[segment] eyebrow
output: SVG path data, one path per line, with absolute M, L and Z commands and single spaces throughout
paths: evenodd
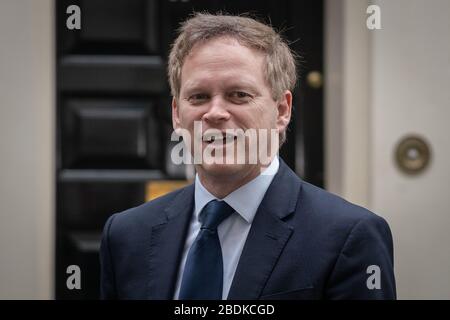
M 230 84 L 225 86 L 227 90 L 232 90 L 241 89 L 248 90 L 255 93 L 258 93 L 257 87 L 253 82 L 240 79 L 236 81 L 238 82 L 234 82 L 235 80 Z M 203 81 L 193 80 L 195 81 L 188 82 L 184 85 L 185 89 L 183 91 L 187 93 L 192 93 L 190 92 L 200 90 L 205 90 L 203 83 L 205 83 Z

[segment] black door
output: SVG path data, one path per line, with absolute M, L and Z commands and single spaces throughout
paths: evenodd
M 168 155 L 171 130 L 170 94 L 165 72 L 168 51 L 179 23 L 195 10 L 221 11 L 231 13 L 249 12 L 279 29 L 285 29 L 284 35 L 292 42 L 291 46 L 301 57 L 300 80 L 294 95 L 294 116 L 288 132 L 288 139 L 281 151 L 282 158 L 305 179 L 319 186 L 323 184 L 323 150 L 322 88 L 308 86 L 305 79 L 310 70 L 322 71 L 322 48 L 323 32 L 322 1 L 292 1 L 286 0 L 233 2 L 229 1 L 145 0 L 60 0 L 56 2 L 57 137 L 57 164 L 56 173 L 57 195 L 56 232 L 56 299 L 97 299 L 99 295 L 99 263 L 98 252 L 103 224 L 111 214 L 141 204 L 147 200 L 152 186 L 162 181 L 182 181 L 186 179 L 184 167 L 171 165 Z M 66 29 L 67 7 L 74 4 L 81 8 L 81 30 Z M 81 289 L 68 289 L 65 282 L 71 274 L 65 273 L 70 265 L 78 265 L 81 271 Z

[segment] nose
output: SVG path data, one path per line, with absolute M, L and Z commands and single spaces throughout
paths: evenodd
M 210 104 L 210 106 L 206 113 L 202 116 L 202 120 L 211 123 L 217 123 L 221 122 L 226 121 L 230 118 L 230 114 L 227 109 L 226 106 L 226 102 L 219 96 L 215 96 L 211 99 Z

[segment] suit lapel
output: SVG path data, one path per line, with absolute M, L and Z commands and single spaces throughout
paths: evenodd
M 152 227 L 148 254 L 149 264 L 148 299 L 172 299 L 179 266 L 186 235 L 193 210 L 194 196 L 194 186 L 192 185 L 186 188 L 173 200 L 172 205 L 165 210 L 166 219 L 161 223 Z
M 280 158 L 280 167 L 265 195 L 259 207 L 254 219 L 237 267 L 231 287 L 227 299 L 231 300 L 246 299 L 258 299 L 260 296 L 273 270 L 277 261 L 289 239 L 293 231 L 293 227 L 282 220 L 295 211 L 301 185 L 299 178 L 290 170 L 284 162 Z

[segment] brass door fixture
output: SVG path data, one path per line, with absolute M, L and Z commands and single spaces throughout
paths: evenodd
M 395 157 L 396 163 L 400 170 L 405 173 L 410 175 L 414 175 L 418 174 L 422 172 L 426 169 L 430 162 L 431 158 L 431 149 L 429 145 L 424 138 L 417 135 L 409 135 L 404 137 L 403 137 L 397 145 L 395 151 Z

